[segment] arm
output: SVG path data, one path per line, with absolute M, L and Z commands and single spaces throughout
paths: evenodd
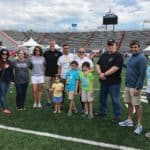
M 57 71 L 60 76 L 61 73 L 61 66 L 58 66 L 58 70 Z
M 104 74 L 106 76 L 112 75 L 113 74 L 119 70 L 119 67 L 115 66 L 112 66 L 111 68 L 107 70 Z
M 101 80 L 105 80 L 106 79 L 105 75 L 101 70 L 101 68 L 99 64 L 96 65 L 96 70 L 99 75 L 99 76 Z

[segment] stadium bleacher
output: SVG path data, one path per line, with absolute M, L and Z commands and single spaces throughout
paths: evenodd
M 123 33 L 125 33 L 121 44 L 120 51 L 124 52 L 128 52 L 129 48 L 129 45 L 130 41 L 136 39 L 140 41 L 141 45 L 141 49 L 144 49 L 149 43 L 150 45 L 150 30 L 145 31 L 146 30 L 141 31 L 107 31 L 109 32 L 104 31 L 86 32 L 59 32 L 53 33 L 55 32 L 47 33 L 31 32 L 27 32 L 7 31 L 3 31 L 6 33 L 15 40 L 18 41 L 26 41 L 31 37 L 39 43 L 44 45 L 48 44 L 50 39 L 54 39 L 56 40 L 58 45 L 62 45 L 64 43 L 69 43 L 72 49 L 77 49 L 84 46 L 86 50 L 94 50 L 96 49 L 101 50 L 106 47 L 106 42 L 108 38 L 113 38 L 117 40 L 119 42 L 121 38 Z

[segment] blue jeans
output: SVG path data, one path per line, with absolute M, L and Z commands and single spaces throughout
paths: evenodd
M 27 83 L 21 84 L 15 84 L 16 88 L 16 105 L 18 109 L 24 109 L 24 106 L 26 95 L 28 85 L 28 81 Z
M 106 114 L 107 104 L 107 97 L 109 93 L 112 100 L 113 109 L 114 113 L 114 118 L 120 118 L 121 114 L 121 109 L 120 94 L 120 84 L 107 85 L 103 83 L 101 83 L 100 92 L 100 113 Z
M 0 102 L 2 109 L 6 109 L 6 100 L 7 102 L 6 97 L 9 86 L 9 82 L 1 81 L 0 82 Z

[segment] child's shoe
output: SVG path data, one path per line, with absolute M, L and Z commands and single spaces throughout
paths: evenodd
M 37 108 L 37 104 L 36 101 L 33 105 L 33 108 Z
M 88 117 L 89 119 L 93 119 L 94 118 L 93 114 L 89 114 Z
M 38 109 L 39 108 L 42 108 L 42 106 L 40 102 L 37 104 Z
M 68 111 L 67 115 L 68 117 L 72 116 L 72 112 Z

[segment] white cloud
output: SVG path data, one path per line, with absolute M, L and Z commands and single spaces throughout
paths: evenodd
M 72 23 L 77 23 L 80 31 L 86 28 L 91 29 L 95 28 L 102 25 L 102 19 L 106 12 L 108 12 L 110 8 L 114 13 L 118 15 L 119 21 L 118 28 L 122 28 L 124 24 L 132 24 L 135 22 L 140 25 L 143 19 L 149 19 L 150 9 L 149 11 L 150 1 L 148 0 L 134 0 L 136 1 L 135 5 L 124 3 L 120 0 L 107 0 L 103 1 L 97 0 L 78 0 L 74 1 L 68 0 L 57 0 L 53 1 L 47 0 L 10 0 L 0 1 L 0 16 L 1 20 L 0 29 L 11 29 L 26 30 L 31 29 L 39 31 L 61 31 L 68 30 Z M 140 27 L 138 26 L 135 25 L 135 29 Z

